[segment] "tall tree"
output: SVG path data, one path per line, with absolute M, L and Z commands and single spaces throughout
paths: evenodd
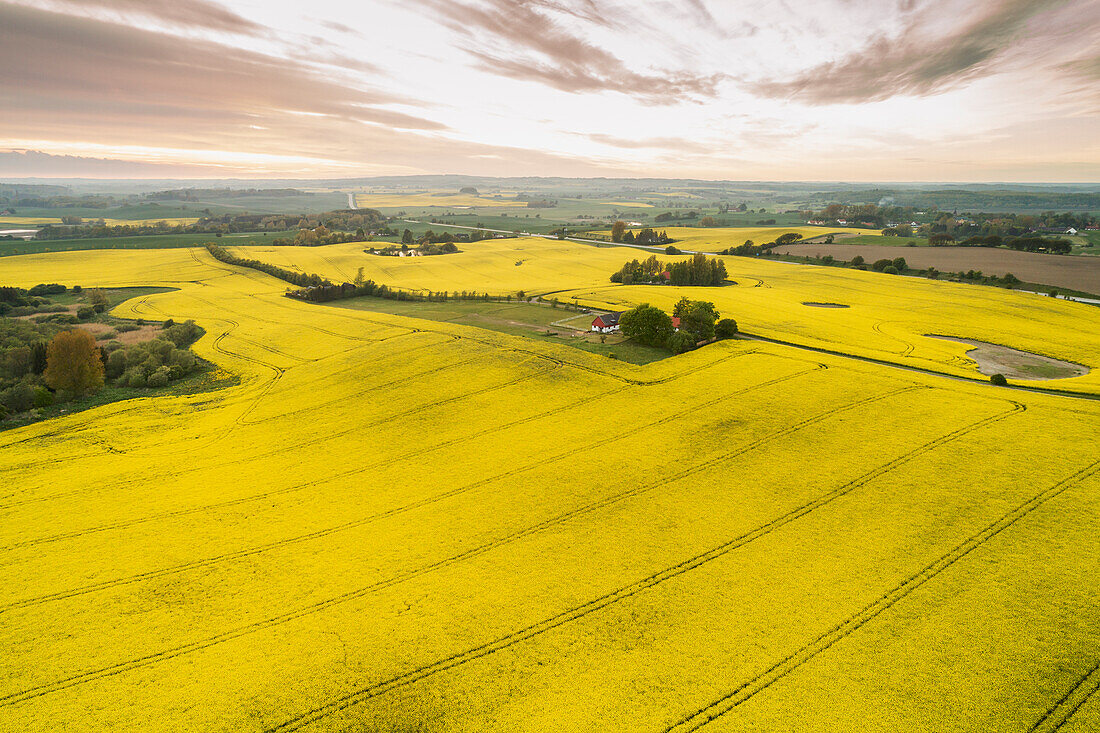
M 58 333 L 50 343 L 47 349 L 47 364 L 43 377 L 47 385 L 54 389 L 78 395 L 94 391 L 104 384 L 104 368 L 94 338 L 86 331 L 78 329 Z

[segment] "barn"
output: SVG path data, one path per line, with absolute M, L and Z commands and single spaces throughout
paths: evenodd
M 596 317 L 591 324 L 591 332 L 608 333 L 619 331 L 619 319 L 623 312 L 611 312 L 613 313 L 602 314 Z

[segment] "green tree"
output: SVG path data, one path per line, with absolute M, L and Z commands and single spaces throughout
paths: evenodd
M 661 310 L 646 303 L 644 303 L 620 316 L 620 329 L 623 335 L 645 345 L 654 346 L 661 346 L 665 344 L 673 332 L 672 321 L 669 315 Z
M 621 221 L 617 221 L 612 225 L 611 235 L 612 241 L 616 243 L 620 243 L 623 241 L 623 237 L 626 230 L 625 222 Z
M 690 334 L 683 331 L 672 333 L 667 343 L 667 348 L 674 354 L 680 354 L 695 348 L 696 342 L 695 338 Z
M 410 230 L 406 228 L 403 233 L 401 243 L 405 245 L 412 244 L 414 241 L 413 233 Z
M 83 394 L 94 391 L 102 386 L 104 381 L 104 369 L 94 338 L 86 331 L 77 329 L 58 333 L 50 343 L 47 350 L 47 366 L 43 376 L 45 383 L 52 388 L 74 394 Z
M 715 335 L 719 338 L 733 338 L 738 332 L 738 326 L 735 320 L 730 318 L 724 318 L 717 321 L 715 325 Z
M 686 332 L 692 335 L 696 341 L 711 340 L 715 335 L 715 323 L 718 319 L 719 315 L 712 303 L 701 301 L 692 301 L 690 306 L 681 318 L 680 328 L 681 332 Z

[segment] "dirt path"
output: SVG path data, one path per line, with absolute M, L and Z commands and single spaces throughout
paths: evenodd
M 1008 378 L 1037 381 L 1073 377 L 1089 373 L 1089 368 L 1081 365 L 977 340 L 927 334 L 927 337 L 967 344 L 975 347 L 966 352 L 967 356 L 977 362 L 979 371 L 985 375 L 1001 374 Z

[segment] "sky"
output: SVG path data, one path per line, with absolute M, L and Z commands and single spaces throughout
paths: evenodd
M 664 177 L 736 180 L 1100 182 L 1100 1 L 1088 0 L 317 0 L 0 0 L 0 177 L 190 178 L 324 178 L 447 173 L 489 176 Z

